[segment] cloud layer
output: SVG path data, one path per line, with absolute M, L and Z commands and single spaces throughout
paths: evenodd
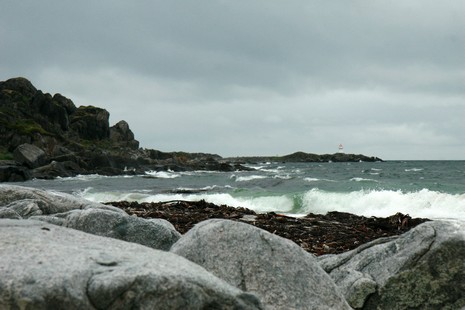
M 430 1 L 275 1 L 140 1 L 133 3 L 122 1 L 11 1 L 7 0 L 0 13 L 0 80 L 20 75 L 29 78 L 38 88 L 51 93 L 59 92 L 70 98 L 78 105 L 96 105 L 110 110 L 112 123 L 126 119 L 143 146 L 168 151 L 176 150 L 217 153 L 223 156 L 244 155 L 282 155 L 299 150 L 318 153 L 333 153 L 342 142 L 348 151 L 390 159 L 465 159 L 465 1 L 457 0 L 444 2 Z

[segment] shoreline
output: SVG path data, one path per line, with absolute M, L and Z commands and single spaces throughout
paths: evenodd
M 203 200 L 195 201 L 174 200 L 165 202 L 151 203 L 143 203 L 123 201 L 104 203 L 124 210 L 127 214 L 143 218 L 162 218 L 173 224 L 177 231 L 184 234 L 196 224 L 207 219 L 227 219 L 247 223 L 294 242 L 308 252 L 318 256 L 328 254 L 340 254 L 355 249 L 361 245 L 380 238 L 400 235 L 420 224 L 431 220 L 422 218 L 412 218 L 407 214 L 397 213 L 388 217 L 366 217 L 338 211 L 329 212 L 325 215 L 312 213 L 300 218 L 296 218 L 273 212 L 259 214 L 252 210 L 210 203 Z

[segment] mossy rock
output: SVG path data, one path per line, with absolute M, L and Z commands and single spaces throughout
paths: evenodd
M 12 153 L 7 151 L 0 151 L 0 160 L 13 160 L 14 158 Z
M 36 133 L 38 133 L 44 135 L 51 135 L 51 133 L 47 132 L 43 127 L 34 121 L 29 119 L 25 120 L 21 120 L 11 125 L 13 130 L 14 129 L 20 134 L 26 135 L 30 135 Z

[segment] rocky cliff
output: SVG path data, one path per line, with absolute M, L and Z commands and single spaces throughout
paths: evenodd
M 230 170 L 241 169 L 241 166 L 218 161 L 221 157 L 212 154 L 176 152 L 170 153 L 139 148 L 139 144 L 126 121 L 121 121 L 111 127 L 109 123 L 109 112 L 104 109 L 92 106 L 76 106 L 71 100 L 59 94 L 52 95 L 38 90 L 26 78 L 13 78 L 0 83 L 0 181 L 22 181 L 32 178 L 50 178 L 95 173 L 109 175 L 140 173 L 149 170 Z

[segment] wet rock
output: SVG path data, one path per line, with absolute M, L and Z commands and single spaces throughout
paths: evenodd
M 59 177 L 72 177 L 85 171 L 74 161 L 64 161 L 60 162 L 56 161 L 52 161 L 51 163 L 34 169 L 32 170 L 32 174 L 33 178 L 42 179 L 53 179 Z
M 5 309 L 147 309 L 155 307 L 161 309 L 261 309 L 260 301 L 254 296 L 229 285 L 197 265 L 177 255 L 118 240 L 100 237 L 74 230 L 29 220 L 0 220 L 0 288 L 0 308 Z
M 14 161 L 0 161 L 0 182 L 21 182 L 29 180 L 32 176 L 31 175 L 30 170 L 22 166 L 18 166 Z
M 465 271 L 463 258 L 465 254 L 465 222 L 459 221 L 431 221 L 418 226 L 403 235 L 376 240 L 350 252 L 335 256 L 322 256 L 321 265 L 331 276 L 342 291 L 352 307 L 367 309 L 385 309 L 390 308 L 394 305 L 399 309 L 458 309 L 465 306 Z
M 178 254 L 200 265 L 228 283 L 243 290 L 256 293 L 268 309 L 351 309 L 348 305 L 328 275 L 323 271 L 314 257 L 289 240 L 277 236 L 248 224 L 226 220 L 215 219 L 205 221 L 196 225 L 177 242 L 173 245 L 171 252 Z

